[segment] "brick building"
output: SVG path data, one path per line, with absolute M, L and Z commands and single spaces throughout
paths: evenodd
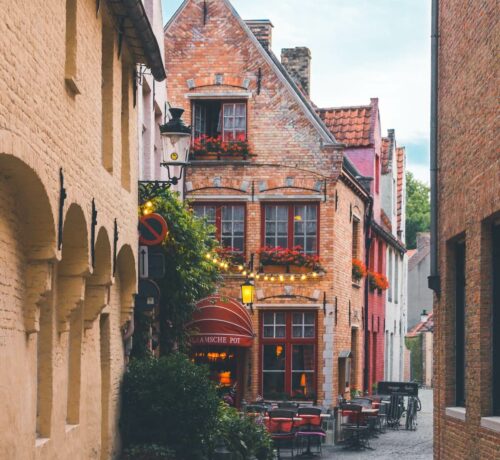
M 498 46 L 500 33 L 498 3 L 493 0 L 472 3 L 442 0 L 433 2 L 433 84 L 431 146 L 432 226 L 430 286 L 435 290 L 434 328 L 435 371 L 434 410 L 434 453 L 436 459 L 500 459 L 500 156 L 498 146 L 498 69 Z
M 368 248 L 366 264 L 370 271 L 384 275 L 388 274 L 387 256 L 393 252 L 401 258 L 405 251 L 404 246 L 392 232 L 392 221 L 383 209 L 382 198 L 384 191 L 382 180 L 383 154 L 387 155 L 388 146 L 383 150 L 385 142 L 381 135 L 380 116 L 377 98 L 371 98 L 370 105 L 356 107 L 322 108 L 318 110 L 319 115 L 337 139 L 347 145 L 345 153 L 347 157 L 357 168 L 363 176 L 372 179 L 370 185 L 371 207 L 369 229 L 365 235 L 365 243 Z M 399 322 L 388 324 L 386 320 L 386 292 L 380 289 L 374 289 L 365 285 L 366 295 L 365 303 L 367 311 L 367 333 L 365 339 L 365 371 L 363 388 L 371 391 L 375 383 L 385 379 L 384 362 L 386 341 L 385 336 L 390 337 L 390 331 L 399 336 Z M 394 229 L 398 229 L 397 208 L 395 208 L 394 219 Z M 394 277 L 390 279 L 389 289 L 393 288 Z M 384 173 L 389 172 L 386 161 Z M 402 277 L 399 281 L 402 287 Z M 396 148 L 394 142 L 392 148 Z M 402 267 L 400 273 L 404 273 Z M 398 196 L 396 191 L 394 197 Z
M 361 389 L 363 362 L 363 282 L 353 285 L 351 274 L 353 256 L 364 258 L 363 230 L 368 195 L 356 178 L 360 174 L 343 154 L 343 148 L 317 115 L 309 100 L 310 51 L 305 48 L 283 50 L 281 63 L 271 50 L 272 26 L 269 20 L 243 21 L 227 0 L 186 0 L 165 27 L 166 64 L 169 71 L 167 86 L 170 104 L 184 108 L 193 128 L 193 150 L 186 180 L 186 197 L 193 201 L 193 209 L 216 227 L 216 236 L 224 246 L 233 248 L 231 257 L 240 258 L 241 268 L 225 275 L 225 283 L 216 296 L 201 302 L 195 321 L 199 328 L 193 340 L 195 358 L 209 363 L 219 383 L 238 384 L 238 398 L 254 399 L 259 394 L 268 399 L 279 399 L 286 395 L 292 399 L 313 400 L 329 405 L 335 402 L 338 394 L 348 396 L 351 389 Z M 322 269 L 315 262 L 304 268 L 296 259 L 287 266 L 277 264 L 270 248 L 302 246 L 301 253 L 311 260 L 318 256 Z M 243 265 L 255 282 L 256 296 L 252 310 L 242 310 L 239 300 Z M 227 347 L 229 340 L 247 347 Z
M 124 368 L 123 338 L 133 307 L 133 295 L 136 290 L 137 201 L 136 112 L 134 101 L 135 67 L 137 63 L 148 64 L 157 80 L 165 79 L 161 55 L 144 13 L 142 3 L 68 0 L 37 3 L 22 1 L 3 5 L 4 14 L 0 23 L 0 54 L 3 65 L 0 70 L 0 217 L 0 398 L 2 402 L 0 417 L 0 459 L 109 459 L 118 449 L 117 424 L 120 379 Z M 121 35 L 117 30 L 117 23 L 123 26 Z

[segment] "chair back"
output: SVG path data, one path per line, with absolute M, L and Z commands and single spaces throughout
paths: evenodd
M 362 417 L 362 406 L 358 404 L 348 403 L 343 403 L 340 407 L 342 417 L 343 416 L 348 416 L 349 423 L 356 423 L 358 427 Z
M 293 433 L 294 429 L 294 423 L 295 411 L 291 410 L 280 409 L 277 409 L 269 411 L 269 417 L 268 430 L 272 433 L 278 433 L 282 434 L 287 433 Z
M 303 418 L 301 425 L 321 426 L 321 415 L 322 411 L 320 408 L 312 407 L 300 407 L 297 412 L 298 418 L 302 418 L 303 415 L 308 416 Z
M 278 402 L 278 408 L 281 409 L 291 409 L 296 410 L 299 408 L 299 404 L 295 402 L 285 401 L 283 402 Z
M 386 403 L 382 402 L 379 407 L 379 415 L 387 415 L 388 411 L 388 403 Z

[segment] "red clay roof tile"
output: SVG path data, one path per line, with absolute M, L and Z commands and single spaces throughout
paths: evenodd
M 402 211 L 403 191 L 403 187 L 405 159 L 405 147 L 399 147 L 396 149 L 397 169 L 397 227 L 398 231 L 402 229 Z
M 338 142 L 344 143 L 351 147 L 363 147 L 372 145 L 371 126 L 372 106 L 359 106 L 357 107 L 323 108 L 317 110 L 320 117 L 329 130 L 333 133 Z

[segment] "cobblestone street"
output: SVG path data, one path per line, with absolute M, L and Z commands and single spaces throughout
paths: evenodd
M 416 431 L 406 431 L 403 426 L 397 431 L 389 429 L 378 438 L 370 440 L 370 445 L 375 450 L 353 451 L 345 450 L 339 446 L 323 449 L 323 459 L 349 459 L 353 460 L 360 459 L 394 459 L 429 460 L 433 458 L 433 427 L 432 410 L 433 412 L 432 390 L 419 390 L 419 395 L 422 405 L 422 410 L 418 414 L 418 426 Z

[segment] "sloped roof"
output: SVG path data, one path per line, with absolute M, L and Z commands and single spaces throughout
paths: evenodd
M 387 174 L 389 171 L 389 150 L 391 146 L 390 143 L 391 145 L 390 139 L 387 137 L 382 137 L 381 141 L 381 170 L 382 174 Z
M 333 134 L 338 141 L 343 143 L 350 147 L 365 147 L 373 145 L 372 126 L 372 106 L 366 106 L 329 108 L 321 108 L 317 110 L 320 117 L 328 128 Z
M 433 332 L 434 327 L 433 312 L 431 311 L 428 315 L 427 321 L 423 322 L 421 321 L 417 324 L 407 333 L 407 337 L 414 337 L 421 333 L 426 332 Z
M 308 119 L 318 132 L 322 140 L 325 145 L 335 145 L 342 146 L 336 139 L 332 132 L 326 127 L 307 98 L 306 98 L 272 51 L 265 49 L 255 36 L 249 27 L 242 19 L 229 0 L 218 0 L 223 2 L 233 15 L 247 35 L 257 48 L 262 56 L 268 63 L 296 100 Z M 170 26 L 176 19 L 182 11 L 191 0 L 184 0 L 177 10 L 164 27 L 164 33 Z

